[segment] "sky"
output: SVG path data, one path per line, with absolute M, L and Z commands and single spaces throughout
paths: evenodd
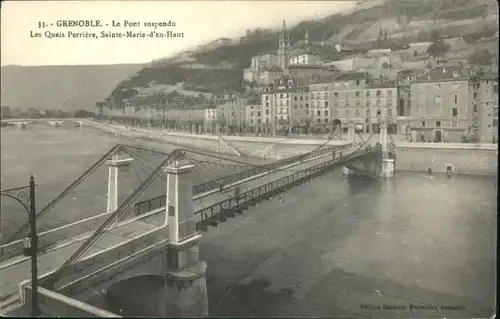
M 246 30 L 258 27 L 265 28 L 278 28 L 284 18 L 291 27 L 303 20 L 320 19 L 336 13 L 348 10 L 356 4 L 351 1 L 1 1 L 1 65 L 66 65 L 144 63 L 160 58 L 172 55 L 222 37 L 234 38 L 244 35 Z M 148 35 L 153 31 L 166 35 L 162 38 L 103 38 L 101 31 L 118 33 L 133 32 L 143 32 Z M 59 20 L 99 20 L 102 27 L 56 27 Z M 175 22 L 176 26 L 152 28 L 144 26 L 144 22 L 170 22 Z M 99 38 L 68 38 L 68 32 L 78 33 L 87 32 L 96 34 Z M 183 37 L 166 37 L 168 31 L 183 33 Z M 139 22 L 139 27 L 123 26 L 125 20 L 132 22 Z M 46 33 L 59 35 L 60 31 L 65 37 L 48 38 Z M 121 23 L 120 27 L 112 25 L 113 21 Z

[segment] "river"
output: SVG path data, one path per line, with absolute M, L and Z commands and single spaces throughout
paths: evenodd
M 461 305 L 463 310 L 443 310 L 438 313 L 413 313 L 413 317 L 474 316 L 491 317 L 495 297 L 497 202 L 495 177 L 427 175 L 422 173 L 397 172 L 394 180 L 381 183 L 354 179 L 341 179 L 339 172 L 332 172 L 321 178 L 288 192 L 281 198 L 268 201 L 245 213 L 203 233 L 200 257 L 209 264 L 207 276 L 210 316 L 281 316 L 350 317 L 367 315 L 365 303 Z M 10 127 L 2 128 L 1 177 L 2 189 L 26 184 L 31 173 L 35 174 L 37 182 L 37 204 L 40 208 L 116 143 L 125 141 L 93 129 L 69 127 L 55 128 L 34 124 L 25 131 Z M 154 310 L 147 307 L 155 298 L 155 284 L 144 280 L 132 280 L 117 285 L 111 290 L 133 292 L 119 297 L 123 315 L 155 315 Z M 79 193 L 73 197 L 91 197 L 84 200 L 96 207 L 105 207 L 105 192 L 105 176 L 89 187 L 93 191 Z M 27 218 L 20 210 L 13 213 L 2 204 L 2 230 L 13 228 Z M 88 302 L 116 311 L 116 306 L 103 304 L 102 297 Z M 142 140 L 141 144 L 166 149 L 173 147 Z M 54 218 L 71 217 L 69 206 Z M 87 203 L 70 198 L 74 210 Z M 407 315 L 393 311 L 383 317 L 399 317 Z M 95 189 L 99 189 L 100 196 L 94 196 Z M 127 304 L 135 304 L 132 310 Z

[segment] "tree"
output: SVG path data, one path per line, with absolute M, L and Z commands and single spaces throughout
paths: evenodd
M 88 111 L 83 109 L 80 109 L 74 113 L 74 117 L 77 118 L 81 118 L 92 117 L 94 115 L 93 112 Z
M 435 31 L 432 31 L 430 35 L 432 44 L 428 47 L 427 51 L 430 55 L 434 57 L 438 57 L 445 53 L 449 51 L 449 45 L 445 44 L 441 36 L 438 31 L 434 30 Z
M 469 55 L 468 60 L 470 64 L 483 65 L 490 65 L 493 59 L 493 55 L 491 53 L 488 49 L 478 49 L 480 50 L 476 50 L 471 54 Z

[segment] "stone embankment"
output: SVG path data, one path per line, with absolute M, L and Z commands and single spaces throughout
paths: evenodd
M 151 140 L 157 142 L 162 142 L 189 148 L 197 149 L 221 154 L 270 159 L 281 159 L 305 153 L 311 151 L 328 142 L 328 146 L 343 145 L 349 144 L 349 142 L 344 140 L 333 140 L 329 141 L 326 139 L 311 139 L 275 137 L 233 136 L 223 136 L 195 134 L 180 132 L 174 132 L 158 129 L 148 129 L 101 123 L 89 121 L 88 123 L 93 127 L 114 135 L 135 139 Z
M 228 155 L 246 156 L 259 158 L 280 159 L 296 155 L 310 151 L 325 143 L 326 139 L 303 137 L 299 138 L 240 136 L 221 136 L 194 134 L 161 130 L 126 127 L 122 125 L 116 125 L 88 121 L 91 126 L 115 135 L 138 139 L 148 139 L 177 145 L 188 148 L 193 148 Z M 429 168 L 436 173 L 445 173 L 450 167 L 453 174 L 491 175 L 497 175 L 498 148 L 496 144 L 435 143 L 410 143 L 402 136 L 394 135 L 392 141 L 395 145 L 396 159 L 395 167 L 396 171 L 409 171 L 426 172 Z M 327 145 L 344 145 L 350 143 L 345 140 L 332 140 Z M 379 134 L 373 134 L 370 138 L 372 143 L 377 143 Z M 362 140 L 367 140 L 370 134 L 362 134 Z M 355 143 L 360 143 L 361 137 L 355 135 Z

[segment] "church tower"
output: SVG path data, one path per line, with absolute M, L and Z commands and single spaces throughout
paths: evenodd
M 304 40 L 305 44 L 308 45 L 309 43 L 309 41 L 308 30 L 306 29 Z
M 279 36 L 279 43 L 278 54 L 280 61 L 280 66 L 283 70 L 283 71 L 287 70 L 289 62 L 288 59 L 289 59 L 288 55 L 289 51 L 290 41 L 286 26 L 285 20 L 283 20 L 283 25 L 282 30 Z

